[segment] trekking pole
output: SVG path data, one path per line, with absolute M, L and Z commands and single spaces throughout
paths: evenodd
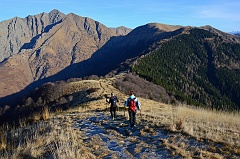
M 117 105 L 117 110 L 119 113 L 119 105 Z
M 125 116 L 125 105 L 124 107 L 124 118 Z
M 106 108 L 106 112 L 107 110 L 107 106 L 108 104 L 107 99 L 107 95 L 105 93 L 104 98 L 105 96 Z

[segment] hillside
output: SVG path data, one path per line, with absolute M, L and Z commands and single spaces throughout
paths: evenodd
M 22 104 L 18 104 L 17 106 L 5 106 L 0 109 L 0 124 L 6 122 L 13 123 L 18 122 L 19 118 L 26 118 L 30 117 L 34 114 L 44 111 L 46 106 L 52 113 L 58 111 L 58 109 L 62 110 L 66 110 L 75 106 L 76 105 L 84 103 L 101 98 L 106 95 L 104 90 L 106 89 L 104 84 L 107 80 L 109 85 L 110 84 L 116 88 L 111 88 L 115 90 L 117 89 L 127 94 L 133 89 L 139 97 L 148 98 L 159 102 L 170 103 L 176 98 L 169 96 L 165 89 L 157 85 L 130 74 L 123 73 L 110 78 L 100 78 L 96 76 L 91 76 L 86 78 L 81 83 L 82 79 L 76 78 L 70 79 L 66 81 L 48 82 L 37 88 L 33 91 L 29 93 L 29 96 L 24 97 Z M 87 94 L 95 92 L 99 92 L 100 88 L 102 93 L 101 94 L 97 94 L 98 98 L 86 98 Z M 100 82 L 94 82 L 94 80 L 99 79 Z M 144 88 L 148 87 L 148 89 Z M 76 84 L 79 83 L 79 85 Z
M 146 56 L 142 57 L 132 68 L 132 70 L 142 77 L 162 86 L 167 90 L 172 92 L 176 99 L 192 105 L 198 105 L 215 109 L 240 109 L 240 85 L 239 81 L 240 77 L 240 44 L 232 42 L 217 34 L 196 28 L 185 31 L 186 33 L 178 36 L 169 41 L 159 43 L 157 48 Z
M 172 36 L 180 34 L 182 30 L 180 26 L 173 26 L 153 23 L 141 26 L 124 36 L 113 36 L 112 34 L 113 28 L 111 30 L 100 24 L 98 30 L 95 30 L 98 23 L 88 18 L 83 18 L 73 14 L 69 14 L 59 23 L 41 36 L 33 39 L 34 42 L 31 49 L 23 49 L 21 53 L 15 55 L 1 63 L 0 70 L 7 73 L 0 75 L 1 79 L 1 87 L 4 88 L 1 94 L 2 98 L 0 99 L 3 105 L 15 105 L 20 102 L 23 97 L 36 88 L 47 82 L 51 82 L 94 75 L 103 76 L 118 68 L 118 72 L 125 71 L 130 67 L 120 68 L 120 65 L 128 59 L 135 58 L 142 54 L 155 42 L 164 39 L 172 38 Z M 72 28 L 74 34 L 84 34 L 79 38 L 73 39 L 74 35 L 70 37 L 69 32 Z M 21 67 L 15 67 L 15 65 L 11 65 L 9 63 L 12 59 L 20 62 L 15 64 L 17 65 L 21 65 Z M 21 69 L 27 70 L 25 74 L 21 74 L 21 78 L 17 78 Z M 125 30 L 121 27 L 115 30 L 115 32 L 119 32 L 119 30 Z M 11 81 L 16 78 L 16 83 L 9 81 Z M 26 61 L 23 63 L 19 64 L 21 61 Z M 85 27 L 89 24 L 89 28 Z M 99 37 L 97 36 L 99 29 Z M 30 47 L 26 43 L 26 47 Z M 71 50 L 70 52 L 66 50 Z
M 62 49 L 60 45 L 64 42 L 70 41 L 64 45 L 66 48 L 66 44 L 74 43 L 72 45 L 76 44 L 75 48 L 80 45 L 79 42 L 86 42 L 81 44 L 81 46 L 85 46 L 87 41 L 87 46 L 91 44 L 95 44 L 99 47 L 107 41 L 110 37 L 115 36 L 126 35 L 132 30 L 123 26 L 116 28 L 108 28 L 102 24 L 90 18 L 86 17 L 82 17 L 72 13 L 66 15 L 57 10 L 53 10 L 49 13 L 44 12 L 36 15 L 30 15 L 25 18 L 14 17 L 14 18 L 0 22 L 0 43 L 2 47 L 0 49 L 0 62 L 7 58 L 13 55 L 21 53 L 23 51 L 27 51 L 34 53 L 37 49 L 41 49 L 44 44 L 56 51 L 56 49 Z M 53 44 L 55 40 L 55 47 L 59 46 L 59 48 L 54 48 Z M 56 43 L 56 39 L 58 39 L 59 44 Z M 71 48 L 70 44 L 68 47 Z
M 65 15 L 55 9 L 48 14 L 44 13 L 33 16 L 29 16 L 22 19 L 17 17 L 0 23 L 3 27 L 1 37 L 0 45 L 8 47 L 2 47 L 2 52 L 7 52 L 11 54 L 1 54 L 4 60 L 0 64 L 0 86 L 1 90 L 0 95 L 0 101 L 2 108 L 4 105 L 15 107 L 22 104 L 23 99 L 27 97 L 32 91 L 46 83 L 60 81 L 66 81 L 72 78 L 84 78 L 87 76 L 96 76 L 100 77 L 117 75 L 122 72 L 128 72 L 132 70 L 144 78 L 158 85 L 167 91 L 166 99 L 159 97 L 163 101 L 174 103 L 185 103 L 195 105 L 220 109 L 228 109 L 235 110 L 239 108 L 239 51 L 240 37 L 225 33 L 210 26 L 196 27 L 191 27 L 177 26 L 155 23 L 151 23 L 140 26 L 132 30 L 124 27 L 112 28 L 108 28 L 99 22 L 87 17 L 82 17 L 72 13 Z M 138 59 L 143 59 L 151 57 L 146 63 L 142 64 Z M 141 66 L 137 64 L 135 68 L 131 68 L 134 63 L 140 63 Z M 154 62 L 148 62 L 153 60 L 157 60 Z M 24 28 L 20 30 L 17 28 Z
M 49 83 L 40 88 L 33 93 L 31 98 L 26 99 L 25 108 L 16 108 L 25 112 L 30 104 L 43 108 L 38 111 L 31 109 L 31 113 L 20 120 L 13 125 L 5 124 L 0 127 L 0 158 L 144 158 L 148 157 L 155 158 L 239 158 L 240 152 L 240 136 L 239 113 L 234 114 L 194 108 L 188 107 L 182 105 L 174 106 L 151 100 L 137 96 L 142 105 L 142 111 L 137 113 L 137 127 L 133 130 L 128 130 L 128 119 L 127 110 L 123 108 L 123 103 L 128 96 L 114 87 L 113 86 L 114 81 L 121 79 L 123 75 L 113 77 L 95 80 L 77 80 L 66 83 L 61 82 L 55 83 Z M 119 97 L 117 117 L 114 121 L 110 119 L 109 107 L 105 101 L 105 95 L 109 96 L 112 91 Z M 45 100 L 45 105 L 36 105 Z M 38 97 L 35 104 L 34 97 Z M 48 107 L 51 102 L 53 107 Z
M 112 28 L 108 28 L 102 24 L 90 18 L 78 16 L 72 13 L 67 15 L 65 15 L 57 10 L 54 10 L 49 13 L 43 13 L 36 15 L 31 15 L 25 18 L 20 18 L 16 17 L 6 21 L 0 22 L 0 48 L 0 80 L 0 89 L 1 87 L 0 97 L 4 97 L 20 91 L 32 83 L 41 79 L 54 75 L 72 64 L 81 62 L 91 57 L 93 53 L 99 49 L 112 37 L 122 36 L 127 34 L 132 30 L 125 27 Z M 39 85 L 34 85 L 33 88 L 37 87 Z

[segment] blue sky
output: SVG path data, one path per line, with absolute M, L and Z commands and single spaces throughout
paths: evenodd
M 0 21 L 7 20 L 17 16 L 21 18 L 25 18 L 29 15 L 35 15 L 44 12 L 49 13 L 51 10 L 56 9 L 65 14 L 74 13 L 80 16 L 91 18 L 109 27 L 125 26 L 133 29 L 139 26 L 152 22 L 162 23 L 172 25 L 195 26 L 211 25 L 213 27 L 226 32 L 236 31 L 240 31 L 240 0 L 117 0 L 119 1 L 111 0 L 89 0 L 87 1 L 77 0 L 13 0 L 0 0 L 1 4 L 0 15 Z

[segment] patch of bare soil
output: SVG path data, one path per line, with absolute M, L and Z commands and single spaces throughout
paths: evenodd
M 97 110 L 99 111 L 75 112 L 68 114 L 74 118 L 73 126 L 80 131 L 83 136 L 85 144 L 94 155 L 101 158 L 193 158 L 239 158 L 240 155 L 233 152 L 226 151 L 227 147 L 223 144 L 205 140 L 200 140 L 179 132 L 172 132 L 165 130 L 152 122 L 144 119 L 138 114 L 137 117 L 137 126 L 133 129 L 129 129 L 129 122 L 127 119 L 127 113 L 119 112 L 116 120 L 111 120 L 109 112 Z

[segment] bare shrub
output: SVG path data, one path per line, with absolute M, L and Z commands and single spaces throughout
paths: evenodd
M 48 120 L 50 116 L 49 109 L 48 105 L 47 107 L 46 105 L 43 109 L 42 114 L 42 119 L 44 120 Z
M 36 122 L 40 120 L 42 116 L 40 112 L 33 112 L 32 114 L 28 116 L 28 120 L 27 121 L 23 121 L 21 124 L 24 122 Z
M 184 122 L 182 118 L 180 118 L 179 121 L 176 122 L 176 129 L 179 130 L 183 130 L 184 128 Z
M 96 75 L 92 75 L 90 76 L 85 77 L 82 79 L 87 80 L 98 80 L 100 78 Z
M 43 97 L 39 97 L 36 102 L 36 106 L 41 106 L 45 105 L 45 101 L 41 98 Z
M 8 129 L 4 126 L 6 125 L 4 125 L 0 127 L 0 151 L 6 149 L 7 143 L 7 133 L 6 129 Z
M 25 101 L 25 106 L 33 106 L 35 104 L 33 99 L 30 97 L 28 97 Z
M 30 97 L 36 102 L 38 106 L 43 105 L 50 104 L 48 103 L 54 102 L 61 97 L 65 95 L 65 92 L 66 82 L 62 81 L 59 81 L 55 83 L 49 82 L 44 84 L 33 92 L 32 93 Z
M 116 87 L 123 92 L 127 94 L 128 94 L 130 90 L 134 90 L 135 94 L 140 97 L 146 98 L 161 102 L 168 103 L 173 100 L 168 94 L 164 88 L 151 82 L 145 80 L 139 77 L 140 76 L 133 75 L 129 73 L 130 74 L 126 74 L 124 78 L 116 80 L 114 84 L 115 88 Z
M 71 78 L 66 81 L 68 83 L 80 81 L 83 79 L 81 78 Z
M 11 107 L 7 105 L 5 105 L 5 106 L 1 108 L 0 106 L 0 115 L 1 115 L 7 112 Z
M 85 91 L 89 94 L 97 91 L 100 89 L 100 88 L 91 88 Z

